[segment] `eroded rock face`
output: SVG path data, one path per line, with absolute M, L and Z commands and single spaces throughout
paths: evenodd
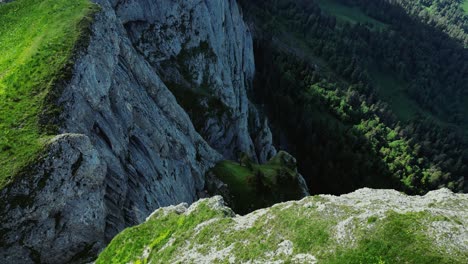
M 104 246 L 102 239 L 89 239 L 104 237 L 106 220 L 104 198 L 105 194 L 104 183 L 107 170 L 106 165 L 102 158 L 87 136 L 78 134 L 63 134 L 52 139 L 46 152 L 38 163 L 27 168 L 20 179 L 1 191 L 0 221 L 0 245 L 2 246 L 0 258 L 0 263 L 39 263 L 44 261 L 58 263 L 64 263 L 80 253 L 88 253 L 94 249 Z
M 2 230 L 0 241 L 0 262 L 15 263 L 41 262 L 46 263 L 82 262 L 93 257 L 113 236 L 126 227 L 140 223 L 158 207 L 184 202 L 191 203 L 197 199 L 197 191 L 204 189 L 204 173 L 219 160 L 235 158 L 238 152 L 244 152 L 262 161 L 275 154 L 267 122 L 257 114 L 251 115 L 253 107 L 248 100 L 247 91 L 254 74 L 252 39 L 235 1 L 205 1 L 135 0 L 131 1 L 95 0 L 102 7 L 93 24 L 89 46 L 78 56 L 71 81 L 64 89 L 59 102 L 64 110 L 61 116 L 60 136 L 52 141 L 43 160 L 39 161 L 22 179 L 1 192 Z M 196 93 L 203 91 L 195 106 L 205 112 L 195 113 L 177 95 L 177 86 Z M 28 200 L 26 204 L 14 202 L 24 199 Z M 180 105 L 185 106 L 190 115 Z
M 126 1 L 116 5 L 116 11 L 137 51 L 148 61 L 170 89 L 187 109 L 197 129 L 207 141 L 212 146 L 226 158 L 235 159 L 240 151 L 264 163 L 275 154 L 271 142 L 268 125 L 264 125 L 247 98 L 247 92 L 252 82 L 255 70 L 252 39 L 249 29 L 245 26 L 242 16 L 235 0 L 212 1 L 201 1 L 170 0 L 162 1 L 141 0 L 137 1 Z M 194 103 L 200 105 L 195 111 L 191 111 Z M 256 121 L 249 124 L 249 116 Z M 191 98 L 186 97 L 189 92 Z M 251 137 L 250 131 L 255 133 Z
M 147 261 L 154 263 L 291 263 L 373 263 L 378 261 L 388 263 L 466 263 L 468 248 L 468 194 L 455 194 L 446 189 L 430 192 L 424 196 L 408 196 L 393 190 L 382 190 L 362 189 L 350 194 L 340 196 L 322 195 L 284 203 L 256 211 L 244 216 L 237 216 L 228 208 L 223 205 L 222 197 L 218 197 L 202 200 L 189 207 L 185 204 L 159 209 L 141 225 L 131 230 L 126 230 L 114 239 L 99 257 L 97 264 L 114 262 L 119 263 L 137 263 Z M 179 221 L 185 224 L 178 226 Z

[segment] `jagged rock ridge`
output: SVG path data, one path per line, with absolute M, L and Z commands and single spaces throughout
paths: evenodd
M 341 196 L 322 195 L 284 203 L 243 216 L 237 216 L 228 208 L 224 206 L 222 198 L 218 197 L 202 200 L 189 207 L 185 204 L 158 209 L 142 225 L 128 229 L 117 236 L 100 256 L 96 263 L 189 263 L 401 263 L 465 263 L 468 258 L 468 194 L 455 194 L 446 189 L 430 192 L 424 196 L 408 196 L 393 190 L 382 190 L 362 189 L 353 193 Z

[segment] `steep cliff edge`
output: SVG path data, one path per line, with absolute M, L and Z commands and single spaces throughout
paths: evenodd
M 258 114 L 247 98 L 247 92 L 253 80 L 255 70 L 252 38 L 249 30 L 245 25 L 236 1 L 179 1 L 133 1 L 123 2 L 116 6 L 116 11 L 136 49 L 152 66 L 189 114 L 196 128 L 207 141 L 212 146 L 226 158 L 235 159 L 240 151 L 264 163 L 276 153 L 271 145 L 268 126 L 259 120 Z M 257 132 L 267 127 L 265 136 Z M 262 142 L 265 137 L 268 142 Z M 262 138 L 257 138 L 259 134 Z
M 107 263 L 308 263 L 465 263 L 468 258 L 468 194 L 455 194 L 446 189 L 430 192 L 426 195 L 410 197 L 393 190 L 382 190 L 362 189 L 353 193 L 341 196 L 322 195 L 276 205 L 270 208 L 259 210 L 245 216 L 237 216 L 223 204 L 223 200 L 219 197 L 202 200 L 189 207 L 185 204 L 159 209 L 150 216 L 144 224 L 124 231 L 115 238 L 99 257 L 96 264 Z
M 271 141 L 271 135 L 266 120 L 262 119 L 246 96 L 254 73 L 252 39 L 235 1 L 153 1 L 145 0 L 125 1 L 95 0 L 101 9 L 95 17 L 88 46 L 79 53 L 75 62 L 71 79 L 61 90 L 57 103 L 61 113 L 56 124 L 60 134 L 47 143 L 43 154 L 0 192 L 0 235 L 0 262 L 13 263 L 50 263 L 81 262 L 94 256 L 111 238 L 125 227 L 141 223 L 151 212 L 160 207 L 182 202 L 193 203 L 197 198 L 197 192 L 204 189 L 204 174 L 220 160 L 236 158 L 241 151 L 256 159 L 264 162 L 276 153 Z

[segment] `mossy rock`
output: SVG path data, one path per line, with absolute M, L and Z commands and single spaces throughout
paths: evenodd
M 465 263 L 468 258 L 467 241 L 468 212 L 466 210 L 468 203 L 468 194 L 454 194 L 446 189 L 429 193 L 423 197 L 412 197 L 390 190 L 379 190 L 363 189 L 354 193 L 339 197 L 326 195 L 322 196 L 308 197 L 300 201 L 283 203 L 242 216 L 235 216 L 231 210 L 223 205 L 222 197 L 215 197 L 199 201 L 190 207 L 182 205 L 159 209 L 141 225 L 125 230 L 115 238 L 99 257 L 96 263 L 296 263 Z M 430 203 L 436 204 L 429 208 Z
M 279 202 L 303 198 L 303 191 L 298 177 L 302 177 L 297 172 L 296 161 L 292 156 L 282 151 L 265 164 L 257 164 L 253 162 L 245 155 L 241 155 L 239 162 L 229 161 L 221 161 L 209 172 L 221 181 L 225 183 L 229 192 L 218 193 L 217 186 L 212 186 L 208 184 L 207 188 L 210 194 L 222 194 L 226 201 L 229 201 L 229 205 L 236 213 L 245 214 L 257 209 L 267 207 Z

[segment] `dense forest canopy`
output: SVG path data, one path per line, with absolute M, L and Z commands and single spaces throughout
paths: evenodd
M 431 0 L 318 0 L 312 1 L 271 0 L 267 1 L 242 1 L 247 18 L 254 25 L 257 73 L 252 94 L 258 104 L 263 105 L 276 131 L 275 136 L 281 146 L 297 155 L 300 168 L 313 192 L 342 193 L 364 186 L 395 188 L 411 193 L 421 193 L 444 186 L 456 191 L 468 191 L 467 179 L 468 173 L 468 15 L 464 9 L 465 1 Z

